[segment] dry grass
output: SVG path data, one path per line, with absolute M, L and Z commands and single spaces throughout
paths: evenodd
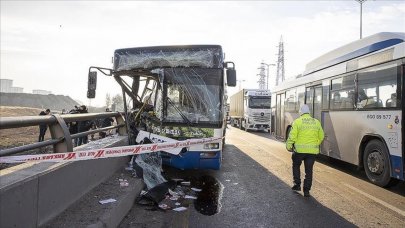
M 39 126 L 33 126 L 29 127 L 8 129 L 0 130 L 0 148 L 5 148 L 19 146 L 32 143 L 37 142 L 39 134 Z M 0 117 L 5 117 L 28 116 L 37 116 L 42 111 L 41 109 L 24 107 L 4 106 L 0 106 Z M 45 136 L 45 139 L 49 139 L 50 137 L 49 129 L 48 129 Z

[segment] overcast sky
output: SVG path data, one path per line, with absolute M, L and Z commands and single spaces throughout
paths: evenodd
M 285 74 L 287 78 L 302 73 L 306 63 L 327 52 L 359 38 L 360 4 L 354 0 L 344 1 L 161 1 L 144 2 L 138 1 L 86 1 L 1 1 L 1 78 L 12 79 L 16 87 L 24 87 L 24 92 L 30 92 L 34 89 L 50 90 L 55 94 L 67 95 L 88 105 L 90 100 L 86 99 L 88 66 L 112 67 L 111 60 L 115 49 L 131 47 L 165 45 L 196 44 L 220 44 L 226 54 L 226 60 L 235 62 L 238 80 L 244 80 L 240 88 L 258 88 L 258 68 L 262 59 L 267 63 L 276 63 L 280 37 L 283 36 L 285 51 Z M 380 32 L 405 32 L 405 3 L 401 1 L 375 1 L 369 0 L 363 4 L 363 37 Z M 106 92 L 112 95 L 122 92 L 113 79 L 99 75 L 96 99 L 91 100 L 91 105 L 104 106 Z M 270 67 L 270 84 L 275 84 L 276 67 Z M 239 85 L 228 93 L 233 94 L 239 89 Z

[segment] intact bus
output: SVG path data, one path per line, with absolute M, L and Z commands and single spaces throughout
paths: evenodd
M 133 144 L 141 129 L 142 135 L 148 135 L 150 141 L 157 142 L 189 139 L 194 138 L 224 137 L 226 126 L 226 86 L 236 86 L 236 73 L 233 62 L 225 62 L 222 47 L 218 45 L 189 45 L 185 46 L 163 46 L 128 48 L 115 50 L 113 69 L 91 67 L 89 71 L 89 79 L 92 74 L 91 69 L 96 69 L 105 74 L 113 76 L 122 88 L 124 100 L 127 95 L 133 100 L 132 111 L 125 110 L 130 134 L 129 139 Z M 220 169 L 222 158 L 223 140 L 222 142 L 191 146 L 183 149 L 179 155 L 175 155 L 161 151 L 162 163 L 181 169 Z M 89 90 L 88 94 L 95 94 Z
M 308 104 L 312 116 L 320 121 L 325 132 L 325 138 L 321 146 L 321 154 L 356 165 L 364 169 L 367 176 L 372 183 L 385 187 L 404 179 L 404 134 L 403 130 L 404 110 L 405 82 L 404 78 L 405 64 L 405 33 L 391 33 L 386 32 L 373 35 L 351 43 L 330 52 L 308 63 L 303 74 L 290 82 L 285 82 L 273 90 L 272 113 L 275 123 L 272 128 L 272 132 L 278 137 L 286 140 L 293 121 L 299 116 L 298 111 L 301 104 Z

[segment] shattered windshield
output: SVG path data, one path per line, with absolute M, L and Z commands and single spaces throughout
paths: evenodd
M 269 109 L 270 107 L 270 97 L 250 97 L 249 102 L 249 108 L 265 109 Z
M 165 73 L 164 75 L 167 87 L 167 100 L 166 105 L 167 111 L 165 117 L 165 121 L 170 122 L 182 122 L 201 123 L 201 122 L 217 124 L 221 121 L 222 111 L 221 106 L 222 82 L 222 69 L 216 69 L 184 68 L 171 68 L 165 69 Z

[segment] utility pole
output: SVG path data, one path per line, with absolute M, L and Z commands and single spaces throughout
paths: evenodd
M 262 59 L 261 65 L 258 69 L 260 70 L 260 73 L 258 75 L 262 76 L 261 77 L 265 74 L 263 73 L 266 72 L 265 76 L 266 78 L 266 88 L 268 91 L 269 87 L 269 67 L 271 66 L 275 66 L 275 64 L 269 64 L 265 63 Z M 260 87 L 260 83 L 259 82 L 259 87 Z M 264 90 L 264 86 L 263 84 L 263 88 Z M 258 81 L 260 82 L 261 80 Z
M 367 0 L 355 0 L 360 3 L 360 39 L 362 39 L 362 7 L 363 3 Z
M 265 89 L 266 81 L 266 70 L 264 62 L 262 61 L 261 65 L 258 69 L 260 70 L 259 74 L 256 75 L 259 76 L 258 85 L 259 83 L 259 89 Z
M 285 79 L 284 62 L 284 47 L 283 43 L 282 36 L 281 36 L 279 44 L 278 58 L 277 65 L 276 85 L 277 86 L 281 78 L 282 83 Z

